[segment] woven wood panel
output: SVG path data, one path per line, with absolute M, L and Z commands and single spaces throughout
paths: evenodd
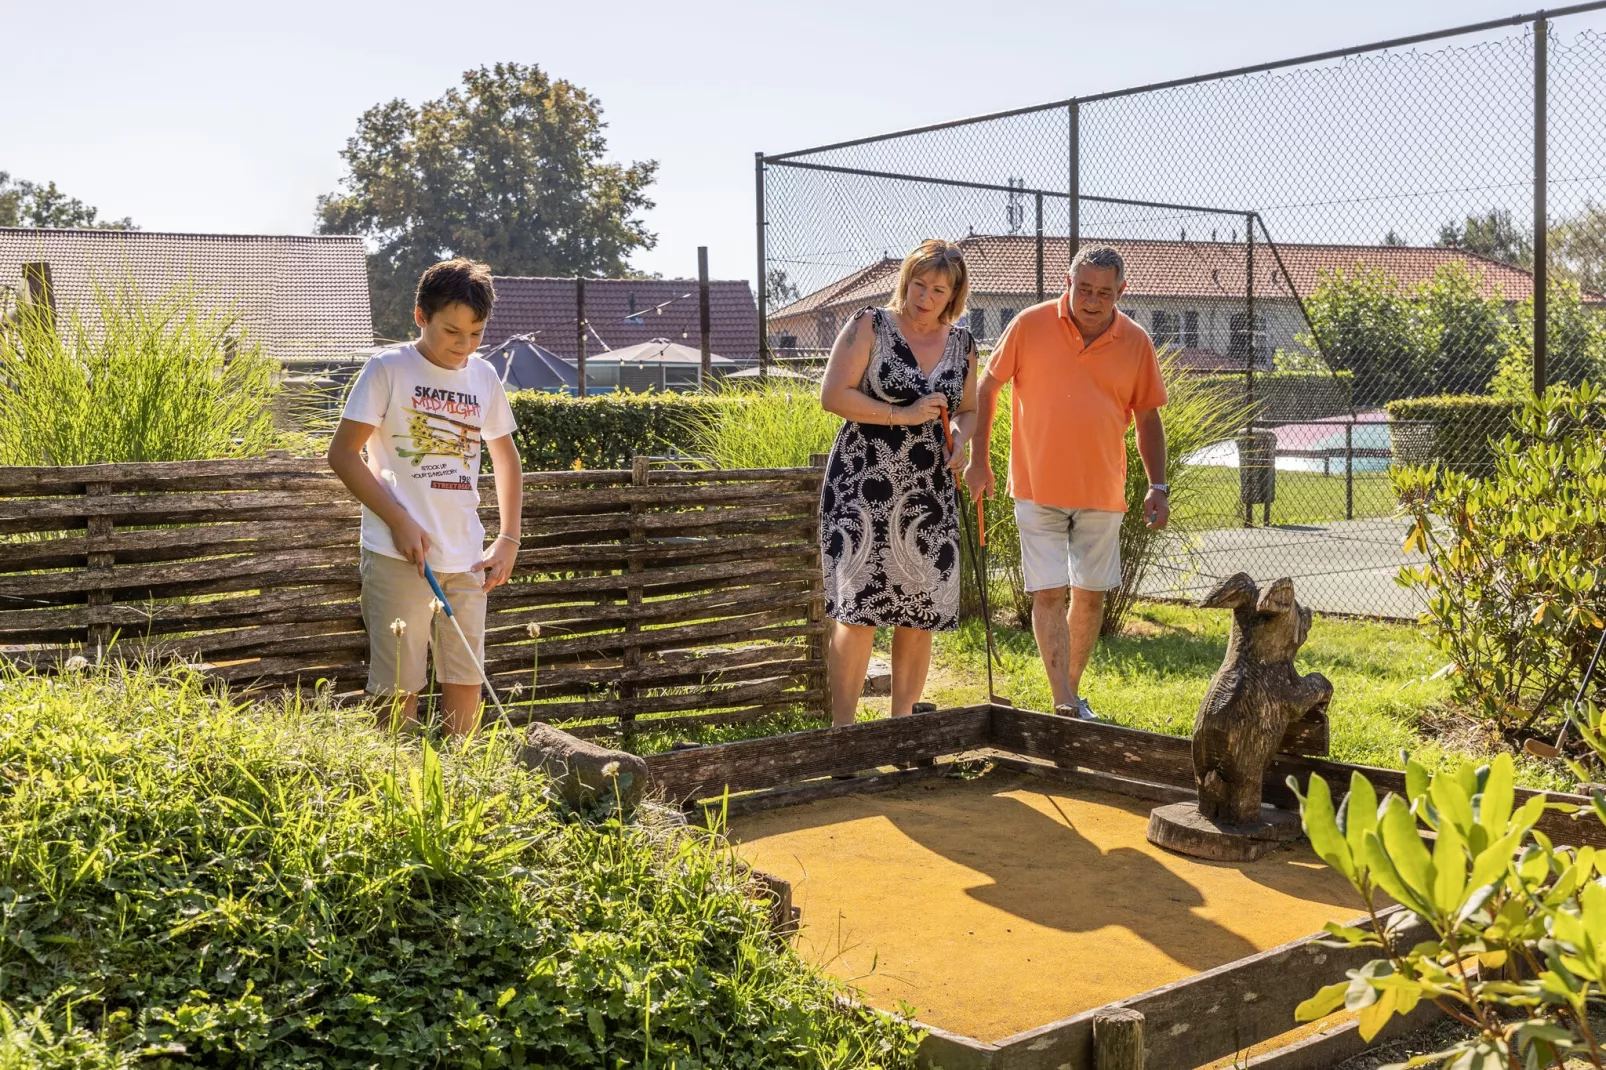
M 817 540 L 820 470 L 654 471 L 640 458 L 631 470 L 526 473 L 523 540 L 514 581 L 492 593 L 487 628 L 487 668 L 503 696 L 519 684 L 518 718 L 556 721 L 590 736 L 651 720 L 655 729 L 693 721 L 735 722 L 798 705 L 815 712 L 824 708 L 823 599 Z M 13 657 L 45 665 L 81 650 L 182 657 L 239 686 L 309 686 L 326 679 L 339 691 L 361 689 L 366 678 L 367 642 L 357 603 L 358 507 L 321 460 L 268 459 L 0 469 L 0 647 Z M 487 493 L 486 524 L 496 524 L 494 495 Z

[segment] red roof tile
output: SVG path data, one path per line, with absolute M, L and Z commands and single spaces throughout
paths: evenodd
M 1254 278 L 1256 295 L 1270 298 L 1290 296 L 1290 282 L 1301 297 L 1311 295 L 1323 273 L 1354 270 L 1358 264 L 1385 272 L 1407 287 L 1431 279 L 1439 266 L 1460 261 L 1481 277 L 1484 296 L 1520 302 L 1532 296 L 1533 280 L 1531 272 L 1461 250 L 1433 247 L 1333 245 L 1278 243 L 1275 251 L 1262 242 L 1255 247 Z M 1087 236 L 1081 244 L 1108 244 L 1119 250 L 1126 262 L 1128 297 L 1241 298 L 1245 292 L 1246 244 L 1202 241 L 1110 240 Z M 971 274 L 971 292 L 978 294 L 1036 294 L 1035 235 L 976 235 L 959 240 Z M 886 298 L 895 280 L 900 261 L 888 258 L 878 261 L 771 313 L 772 322 L 819 309 L 878 303 Z M 1050 237 L 1044 241 L 1044 281 L 1049 293 L 1059 292 L 1068 263 L 1068 239 Z
M 606 348 L 617 349 L 661 338 L 694 347 L 699 346 L 700 334 L 697 279 L 586 279 L 586 316 L 592 333 L 588 335 L 587 356 L 596 356 Z M 497 298 L 484 338 L 485 345 L 493 348 L 512 336 L 531 335 L 543 347 L 568 360 L 577 359 L 575 279 L 496 276 L 494 282 Z M 710 280 L 711 352 L 738 362 L 758 359 L 758 327 L 756 301 L 747 280 Z

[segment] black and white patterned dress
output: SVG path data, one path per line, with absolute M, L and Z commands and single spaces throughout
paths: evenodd
M 946 445 L 939 421 L 912 426 L 846 422 L 833 445 L 822 491 L 821 543 L 828 616 L 850 624 L 948 630 L 957 628 L 960 596 L 959 521 L 956 480 L 945 464 Z M 928 377 L 899 331 L 893 314 L 883 309 L 865 309 L 875 337 L 860 390 L 873 399 L 901 407 L 937 391 L 947 396 L 950 414 L 959 412 L 974 346 L 969 331 L 951 326 L 943 355 Z

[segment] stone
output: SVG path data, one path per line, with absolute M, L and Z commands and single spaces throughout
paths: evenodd
M 886 697 L 891 695 L 892 683 L 891 667 L 888 660 L 872 655 L 862 692 L 862 697 Z
M 573 808 L 584 809 L 617 797 L 622 809 L 631 810 L 639 803 L 647 787 L 649 774 L 645 761 L 636 755 L 599 746 L 543 723 L 527 726 L 519 748 L 519 758 L 526 767 L 545 772 L 551 779 L 554 790 Z

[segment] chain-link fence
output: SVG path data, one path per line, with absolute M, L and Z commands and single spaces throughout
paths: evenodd
M 1483 469 L 1517 399 L 1537 383 L 1606 378 L 1606 3 L 1594 3 L 1358 48 L 756 159 L 764 363 L 819 366 L 847 316 L 887 300 L 902 256 L 925 237 L 947 237 L 963 246 L 972 277 L 968 324 L 986 350 L 1021 309 L 1063 292 L 1069 255 L 1082 244 L 1112 244 L 1126 257 L 1128 287 L 1121 306 L 1169 353 L 1169 373 L 1219 393 L 1235 425 L 1187 455 L 1177 530 L 1143 584 L 1150 596 L 1193 597 L 1230 572 L 1294 577 L 1305 600 L 1320 610 L 1413 618 L 1416 597 L 1393 582 L 1405 557 L 1389 465 L 1434 461 Z

